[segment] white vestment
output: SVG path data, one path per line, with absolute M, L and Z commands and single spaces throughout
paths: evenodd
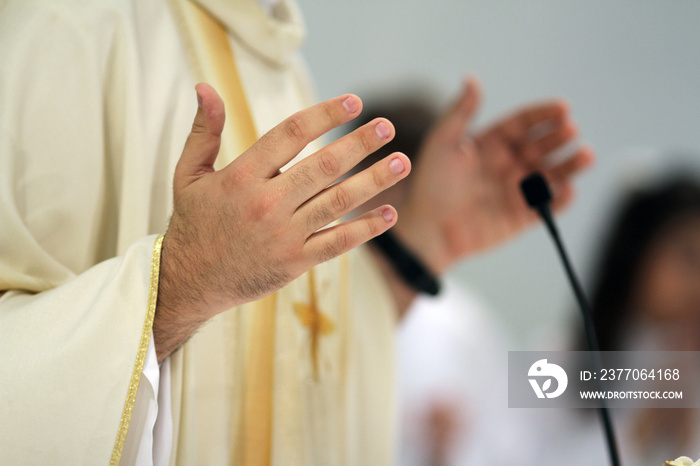
M 159 260 L 156 235 L 164 232 L 172 204 L 172 175 L 197 108 L 193 85 L 209 73 L 192 65 L 199 47 L 182 33 L 190 26 L 177 19 L 173 3 L 154 0 L 40 0 L 5 2 L 0 8 L 0 292 L 0 432 L 0 464 L 99 464 L 136 461 L 129 440 L 145 421 L 132 418 L 150 339 Z M 266 300 L 218 315 L 170 358 L 172 406 L 173 429 L 170 464 L 391 464 L 393 447 L 393 304 L 381 277 L 363 250 L 323 264 Z M 257 136 L 313 102 L 297 50 L 304 33 L 294 4 L 285 0 L 273 8 L 278 18 L 273 22 L 254 0 L 199 2 L 223 25 Z M 238 156 L 241 143 L 228 137 L 217 162 L 219 168 Z M 256 306 L 266 308 L 274 327 L 256 327 Z M 311 328 L 309 318 L 319 319 L 326 324 Z M 274 333 L 257 339 L 255 328 Z M 156 399 L 152 389 L 143 402 Z
M 436 445 L 431 441 L 440 427 L 433 424 L 436 409 L 448 409 L 452 423 L 442 460 L 444 465 L 519 464 L 537 464 L 537 451 L 533 446 L 533 436 L 529 417 L 521 415 L 520 410 L 508 408 L 507 379 L 507 333 L 478 295 L 449 279 L 444 280 L 441 293 L 438 297 L 420 296 L 415 299 L 399 327 L 397 342 L 400 429 L 399 462 L 402 466 L 424 465 L 434 461 Z

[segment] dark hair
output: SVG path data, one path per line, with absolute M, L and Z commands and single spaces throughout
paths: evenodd
M 624 325 L 631 317 L 632 295 L 640 266 L 651 243 L 663 229 L 675 221 L 689 214 L 700 214 L 700 186 L 696 180 L 684 175 L 676 175 L 657 187 L 632 193 L 623 204 L 617 216 L 606 243 L 598 267 L 591 297 L 591 302 L 594 324 L 602 351 L 620 350 L 620 336 Z M 580 338 L 579 348 L 583 348 L 583 338 Z
M 415 164 L 420 146 L 427 132 L 436 121 L 438 114 L 434 104 L 422 91 L 414 95 L 370 102 L 362 113 L 360 117 L 353 122 L 353 129 L 363 125 L 378 117 L 383 117 L 392 122 L 395 128 L 395 138 L 377 151 L 367 157 L 356 166 L 355 171 L 360 171 L 370 166 L 384 157 L 395 152 L 403 152 Z

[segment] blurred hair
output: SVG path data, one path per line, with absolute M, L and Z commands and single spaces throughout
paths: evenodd
M 700 214 L 700 185 L 697 180 L 684 174 L 676 174 L 656 187 L 635 191 L 629 195 L 619 210 L 609 234 L 595 274 L 596 279 L 592 289 L 591 302 L 594 324 L 602 351 L 624 350 L 620 346 L 623 325 L 631 319 L 633 294 L 642 262 L 650 246 L 659 233 L 674 222 L 688 215 Z M 579 340 L 579 348 L 584 348 L 582 336 Z
M 422 142 L 428 131 L 438 118 L 438 112 L 433 101 L 423 92 L 417 91 L 414 95 L 392 98 L 384 100 L 370 101 L 366 106 L 361 115 L 354 122 L 354 129 L 382 116 L 392 122 L 395 128 L 395 135 L 394 139 L 374 153 L 369 155 L 355 167 L 355 171 L 361 171 L 394 152 L 401 152 L 405 154 L 415 163 Z

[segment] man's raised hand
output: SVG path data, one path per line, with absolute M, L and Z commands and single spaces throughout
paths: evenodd
M 237 305 L 260 298 L 277 290 L 315 265 L 339 255 L 382 233 L 396 223 L 397 215 L 392 206 L 382 206 L 350 221 L 324 228 L 407 175 L 410 170 L 410 162 L 404 154 L 394 153 L 367 169 L 338 183 L 334 183 L 361 160 L 393 138 L 393 126 L 386 119 L 377 119 L 323 148 L 280 174 L 280 169 L 294 158 L 309 143 L 330 130 L 351 120 L 360 114 L 362 104 L 358 96 L 346 95 L 328 100 L 291 116 L 270 131 L 229 165 L 216 172 L 213 167 L 219 150 L 225 116 L 223 103 L 211 86 L 199 84 L 196 88 L 200 104 L 192 129 L 174 174 L 174 211 L 164 240 L 154 336 L 159 360 L 165 358 L 205 321 L 218 313 Z

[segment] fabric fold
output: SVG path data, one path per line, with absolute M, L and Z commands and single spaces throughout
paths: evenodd
M 0 410 L 3 414 L 0 426 L 0 464 L 51 464 L 59 459 L 62 464 L 105 464 L 109 462 L 120 423 L 127 427 L 132 401 L 125 411 L 127 391 L 135 397 L 140 370 L 134 366 L 145 346 L 147 351 L 151 320 L 147 311 L 152 253 L 155 237 L 148 237 L 135 242 L 123 256 L 99 264 L 59 287 L 39 294 L 10 290 L 0 300 Z
M 299 49 L 305 38 L 305 27 L 300 13 L 296 4 L 287 0 L 282 0 L 272 8 L 272 15 L 267 14 L 261 5 L 255 0 L 239 0 L 235 1 L 217 0 L 192 0 L 204 8 L 214 17 L 221 22 L 230 34 L 238 39 L 255 53 L 276 66 L 284 66 L 289 64 L 293 56 Z

